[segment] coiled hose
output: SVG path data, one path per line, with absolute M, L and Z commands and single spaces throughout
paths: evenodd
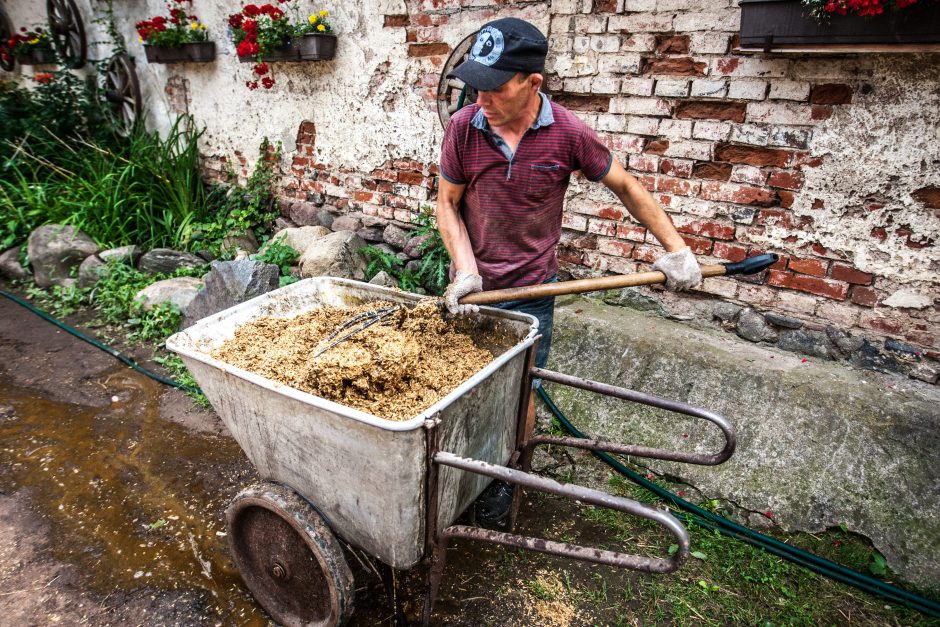
M 766 535 L 757 532 L 695 505 L 671 493 L 626 467 L 610 454 L 593 450 L 594 455 L 622 475 L 673 505 L 673 513 L 680 519 L 711 531 L 718 530 L 723 534 L 759 548 L 826 577 L 918 611 L 932 617 L 940 617 L 940 604 L 924 597 L 887 583 Z M 0 291 L 0 295 L 22 306 L 67 332 L 113 356 L 135 370 L 161 383 L 190 392 L 199 392 L 198 388 L 185 385 L 161 376 L 142 367 L 132 359 L 59 321 L 47 313 L 4 291 Z M 566 431 L 574 437 L 586 438 L 564 415 L 541 385 L 536 390 L 539 397 Z

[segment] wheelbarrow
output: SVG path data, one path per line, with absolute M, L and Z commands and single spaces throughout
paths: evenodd
M 322 306 L 353 306 L 377 300 L 414 305 L 421 297 L 357 281 L 320 277 L 294 283 L 204 319 L 167 340 L 167 348 L 178 353 L 263 480 L 236 496 L 225 513 L 232 556 L 250 592 L 275 620 L 284 625 L 341 625 L 353 614 L 354 580 L 339 540 L 376 558 L 388 571 L 423 566 L 425 587 L 422 621 L 430 621 L 445 563 L 447 543 L 454 537 L 497 544 L 656 574 L 677 570 L 688 557 L 691 542 L 683 525 L 666 511 L 594 489 L 560 482 L 530 472 L 533 448 L 546 444 L 707 465 L 721 464 L 733 454 L 736 435 L 725 417 L 690 405 L 533 367 L 539 337 L 537 320 L 530 315 L 490 308 L 457 319 L 476 338 L 487 338 L 495 359 L 435 405 L 403 422 L 390 421 L 283 385 L 212 358 L 210 352 L 234 335 L 235 329 L 262 316 L 293 317 Z M 526 421 L 533 377 L 675 412 L 714 423 L 724 437 L 724 447 L 716 453 L 679 452 L 593 440 L 535 436 Z M 673 535 L 679 550 L 669 557 L 650 557 L 513 534 L 522 490 L 515 490 L 506 532 L 455 523 L 493 479 L 655 521 Z

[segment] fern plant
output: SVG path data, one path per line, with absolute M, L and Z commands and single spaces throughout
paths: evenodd
M 442 295 L 449 281 L 449 270 L 451 259 L 436 224 L 436 220 L 430 208 L 426 208 L 418 214 L 416 220 L 417 228 L 409 234 L 413 237 L 418 236 L 426 237 L 418 249 L 421 254 L 421 264 L 415 276 L 416 280 L 425 286 L 428 292 L 435 295 Z

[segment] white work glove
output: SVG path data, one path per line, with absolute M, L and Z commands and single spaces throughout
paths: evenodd
M 470 304 L 458 304 L 459 299 L 468 294 L 482 291 L 482 279 L 480 275 L 468 272 L 458 271 L 453 279 L 446 289 L 444 295 L 444 302 L 446 307 L 451 314 L 465 314 L 479 311 L 479 306 Z
M 703 280 L 699 265 L 688 246 L 677 251 L 663 255 L 652 265 L 653 269 L 662 272 L 666 277 L 666 287 L 671 290 L 678 291 L 693 288 Z

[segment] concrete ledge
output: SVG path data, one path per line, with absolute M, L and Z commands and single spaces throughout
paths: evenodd
M 940 573 L 940 389 L 905 377 L 847 368 L 835 363 L 748 343 L 731 334 L 695 329 L 651 315 L 574 296 L 558 303 L 550 369 L 678 400 L 721 413 L 733 422 L 738 434 L 738 450 L 729 462 L 714 468 L 634 459 L 638 463 L 687 482 L 711 498 L 721 498 L 755 514 L 744 522 L 755 525 L 770 511 L 773 520 L 787 530 L 818 532 L 844 523 L 848 529 L 871 538 L 895 571 L 918 586 L 939 589 Z M 548 383 L 546 388 L 569 418 L 589 435 L 625 442 L 702 452 L 719 450 L 721 438 L 709 423 Z

